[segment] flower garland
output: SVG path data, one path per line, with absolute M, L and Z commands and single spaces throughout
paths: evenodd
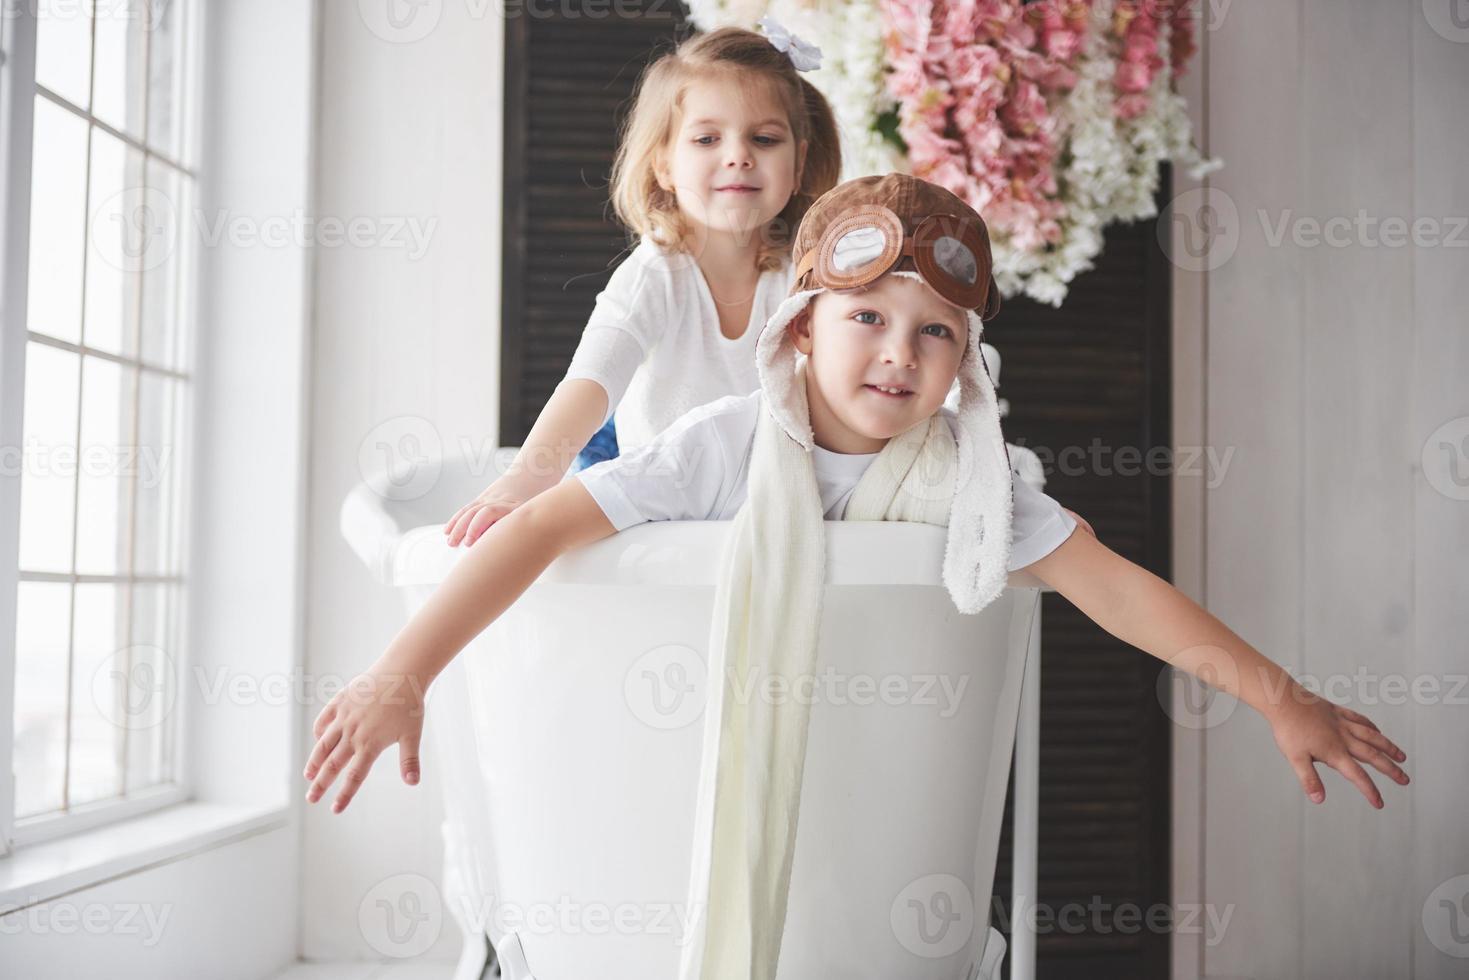
M 984 214 L 992 235 L 996 279 L 1002 291 L 1059 306 L 1075 276 L 1092 267 L 1108 223 L 1153 217 L 1161 162 L 1172 159 L 1196 179 L 1221 165 L 1202 157 L 1193 143 L 1186 103 L 1175 86 L 1195 50 L 1193 0 L 860 0 L 844 4 L 820 0 L 690 0 L 691 16 L 700 28 L 752 23 L 766 12 L 823 49 L 823 68 L 806 76 L 829 97 L 843 135 L 844 178 L 903 169 L 946 187 Z

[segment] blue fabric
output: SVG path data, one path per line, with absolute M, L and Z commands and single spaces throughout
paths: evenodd
M 615 429 L 615 413 L 591 438 L 589 442 L 577 456 L 569 472 L 574 473 L 605 460 L 617 457 L 619 452 Z

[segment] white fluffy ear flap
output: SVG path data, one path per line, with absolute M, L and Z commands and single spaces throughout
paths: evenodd
M 798 314 L 807 309 L 813 297 L 825 290 L 815 289 L 796 293 L 788 297 L 766 323 L 757 342 L 756 353 L 757 369 L 768 410 L 788 436 L 809 452 L 815 446 L 804 382 L 800 384 L 796 369 L 798 351 L 788 329 L 790 323 Z
M 981 341 L 980 345 L 986 369 L 993 383 L 996 387 L 1000 386 L 1000 377 L 1001 357 L 996 348 L 986 342 Z
M 976 313 L 969 312 L 970 345 L 959 374 L 960 402 L 957 415 L 958 473 L 950 515 L 944 565 L 944 582 L 960 613 L 975 614 L 1002 592 L 1007 584 L 1013 500 L 1010 463 L 1000 426 L 995 387 L 985 367 L 980 338 L 982 326 Z

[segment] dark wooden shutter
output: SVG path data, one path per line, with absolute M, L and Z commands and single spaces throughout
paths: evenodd
M 1086 929 L 1064 932 L 1053 923 L 1037 940 L 1037 974 L 1041 980 L 1168 977 L 1170 934 L 1139 928 L 1151 907 L 1170 903 L 1170 726 L 1155 693 L 1161 662 L 1112 638 L 1057 595 L 1043 598 L 1039 878 L 1039 902 L 1053 911 L 1079 906 Z M 986 333 L 1002 355 L 1000 392 L 1012 405 L 1005 426 L 1006 438 L 1054 461 L 1067 445 L 1088 450 L 1082 466 L 1048 467 L 1046 492 L 1087 519 L 1110 549 L 1166 579 L 1171 576 L 1170 483 L 1167 474 L 1116 475 L 1116 449 L 1135 446 L 1145 458 L 1149 447 L 1170 445 L 1170 265 L 1158 245 L 1154 220 L 1108 228 L 1096 268 L 1075 280 L 1061 310 L 1022 299 L 1008 300 Z M 1007 813 L 995 888 L 1009 920 L 1011 814 Z M 1105 450 L 1106 476 L 1090 463 L 1093 440 Z M 1112 918 L 1123 905 L 1141 909 L 1123 929 Z M 1104 911 L 1093 922 L 1092 902 Z
M 641 16 L 617 16 L 595 1 L 541 6 L 536 16 L 510 17 L 506 26 L 504 261 L 500 445 L 520 445 L 568 365 L 595 299 L 628 243 L 607 207 L 607 185 L 619 123 L 639 73 L 653 53 L 691 32 L 680 5 L 670 0 L 612 4 L 610 10 L 643 9 Z M 1168 973 L 1169 934 L 1121 930 L 1103 916 L 1104 931 L 1090 929 L 1090 902 L 1146 909 L 1169 900 L 1169 728 L 1154 694 L 1159 662 L 1112 639 L 1057 596 L 1045 599 L 1041 793 L 1040 902 L 1056 910 L 1072 903 L 1087 911 L 1088 929 L 1076 935 L 1055 930 L 1039 937 L 1040 978 L 1166 978 Z M 1152 221 L 1110 228 L 1096 269 L 1077 279 L 1061 311 L 1020 299 L 1010 299 L 988 335 L 1004 356 L 1001 393 L 1013 406 L 1005 427 L 1008 440 L 1057 452 L 1066 445 L 1146 448 L 1169 445 L 1169 266 L 1157 245 Z M 1169 484 L 1167 476 L 1051 473 L 1046 491 L 1088 519 L 1111 549 L 1169 578 Z M 1007 815 L 994 890 L 1008 918 L 1011 826 Z
M 678 0 L 594 0 L 537 5 L 536 14 L 508 18 L 506 25 L 505 164 L 500 445 L 520 445 L 567 368 L 599 292 L 628 246 L 628 237 L 611 216 L 608 184 L 618 129 L 642 69 L 657 51 L 666 49 L 691 31 Z

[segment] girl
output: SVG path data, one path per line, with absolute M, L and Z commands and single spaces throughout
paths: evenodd
M 472 545 L 486 529 L 527 500 L 560 482 L 573 461 L 575 470 L 646 443 L 689 409 L 726 395 L 748 393 L 759 386 L 753 353 L 760 328 L 784 298 L 793 279 L 790 236 L 811 203 L 834 185 L 840 174 L 839 140 L 832 111 L 819 90 L 801 78 L 793 59 L 760 33 L 725 27 L 687 40 L 647 69 L 625 124 L 611 178 L 611 201 L 619 220 L 642 240 L 600 294 L 564 380 L 558 385 L 507 471 L 444 524 L 449 545 Z M 803 69 L 811 66 L 802 42 L 796 55 Z

